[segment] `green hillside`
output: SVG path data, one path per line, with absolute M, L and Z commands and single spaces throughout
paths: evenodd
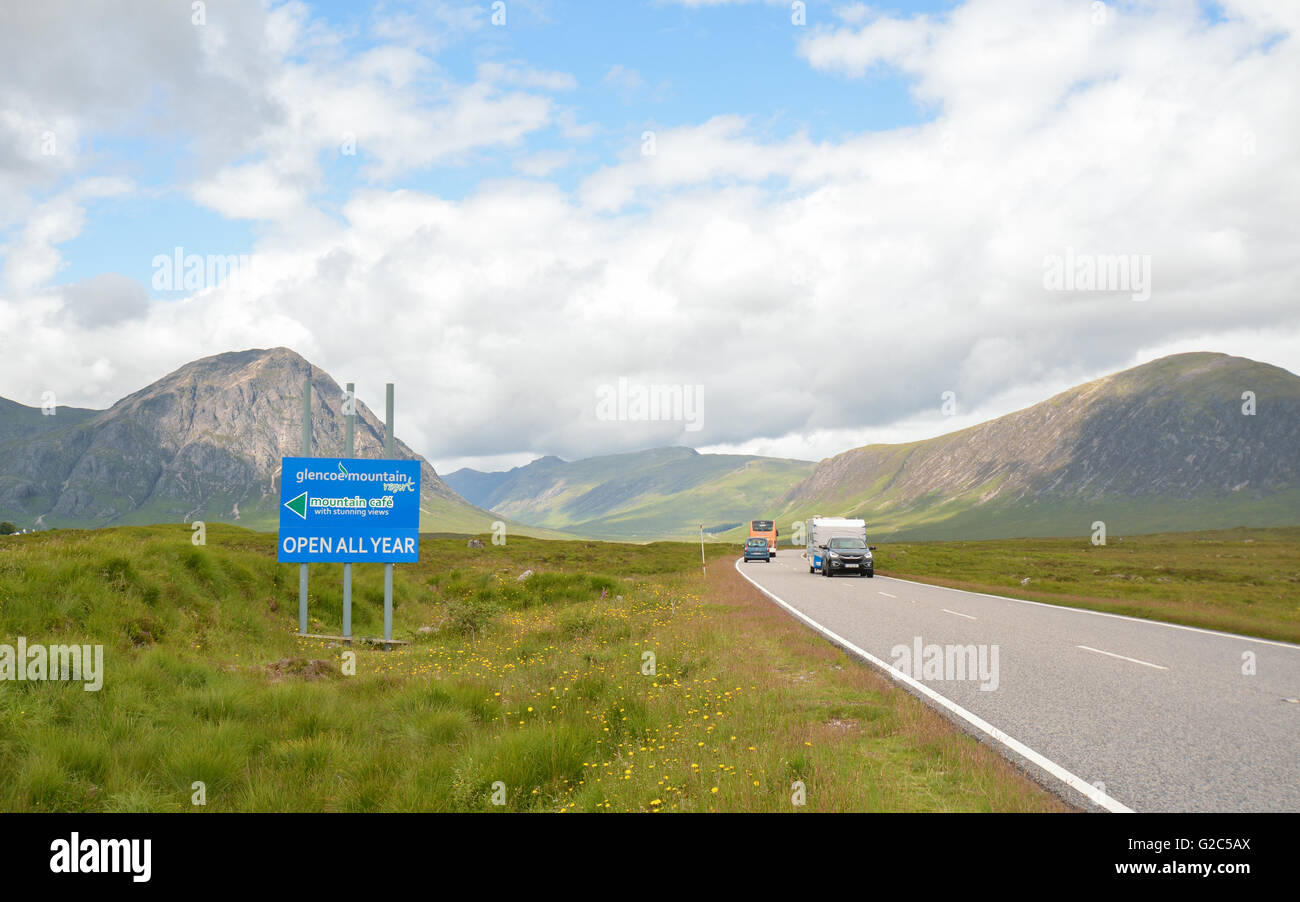
M 633 540 L 697 536 L 701 524 L 710 536 L 756 516 L 813 469 L 811 462 L 741 455 L 701 454 L 689 448 L 674 447 L 567 462 L 551 456 L 502 474 L 463 470 L 445 476 L 447 484 L 472 503 L 524 522 L 594 537 Z
M 1296 525 L 1300 518 L 1300 377 L 1274 366 L 1220 354 L 1173 355 L 1072 389 L 1041 403 L 991 421 L 928 440 L 857 448 L 819 463 L 813 473 L 774 504 L 769 513 L 784 524 L 821 514 L 866 518 L 873 537 L 912 540 L 1088 535 L 1099 520 L 1113 533 L 1140 533 L 1238 527 Z M 1244 415 L 1242 394 L 1254 393 L 1256 413 Z

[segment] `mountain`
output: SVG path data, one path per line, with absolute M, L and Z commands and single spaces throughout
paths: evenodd
M 202 520 L 232 522 L 258 529 L 274 529 L 278 519 L 280 457 L 300 454 L 303 379 L 311 378 L 314 453 L 324 456 L 342 456 L 344 440 L 341 387 L 328 374 L 287 348 L 226 353 L 194 361 L 102 411 L 57 407 L 53 416 L 0 398 L 0 518 L 25 526 L 97 526 Z M 484 532 L 497 516 L 467 503 L 441 480 L 431 465 L 405 444 L 395 440 L 395 457 L 422 461 L 421 528 L 427 531 Z M 381 420 L 358 400 L 355 436 L 356 457 L 382 457 L 384 427 Z
M 695 536 L 701 524 L 710 532 L 722 532 L 760 514 L 796 482 L 812 471 L 812 462 L 741 455 L 702 454 L 685 447 L 667 447 L 632 453 L 596 457 L 570 462 L 550 455 L 506 472 L 486 473 L 466 468 L 447 475 L 448 485 L 473 503 L 526 523 L 599 538 L 630 539 Z
M 1212 352 L 1172 355 L 1074 388 L 1034 406 L 964 430 L 916 443 L 864 446 L 825 460 L 777 501 L 771 510 L 782 523 L 819 514 L 862 516 L 868 520 L 871 536 L 938 539 L 1090 534 L 1094 520 L 1115 534 L 1300 523 L 1300 377 L 1274 366 Z M 1243 392 L 1255 393 L 1256 414 L 1243 414 Z
M 27 438 L 84 421 L 99 412 L 89 409 L 65 407 L 56 407 L 53 414 L 48 414 L 40 408 L 28 407 L 0 397 L 0 445 L 12 440 Z
M 1300 377 L 1278 367 L 1221 354 L 1197 353 L 1171 356 L 1073 388 L 1032 407 L 950 434 L 912 443 L 860 447 L 820 462 L 699 453 L 681 446 L 567 462 L 550 456 L 501 474 L 459 469 L 442 481 L 428 462 L 398 440 L 397 457 L 422 461 L 422 530 L 483 533 L 494 519 L 506 519 L 515 531 L 551 535 L 551 529 L 600 538 L 639 539 L 694 536 L 702 523 L 710 534 L 731 539 L 755 516 L 775 517 L 782 525 L 818 514 L 863 516 L 876 538 L 988 538 L 1018 535 L 1087 535 L 1098 519 L 1114 534 L 1300 523 Z M 302 382 L 310 376 L 313 395 L 313 445 L 317 455 L 341 455 L 344 437 L 340 386 L 327 374 L 287 348 L 226 353 L 192 362 L 102 411 L 59 406 L 53 415 L 0 398 L 0 518 L 24 527 L 135 524 L 203 519 L 271 529 L 277 521 L 279 458 L 299 453 Z M 383 422 L 358 401 L 356 456 L 379 457 L 382 449 Z M 1243 415 L 1243 392 L 1254 392 L 1256 414 Z

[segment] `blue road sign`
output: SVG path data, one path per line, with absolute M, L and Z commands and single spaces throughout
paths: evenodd
M 420 462 L 366 459 L 283 457 L 277 560 L 284 562 L 418 562 Z

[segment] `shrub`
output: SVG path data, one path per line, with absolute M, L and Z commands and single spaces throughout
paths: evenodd
M 447 603 L 447 614 L 451 630 L 459 634 L 475 635 L 484 631 L 490 624 L 500 609 L 499 605 L 483 593 L 476 593 L 467 597 L 454 599 Z

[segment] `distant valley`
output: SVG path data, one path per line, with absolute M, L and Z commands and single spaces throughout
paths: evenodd
M 447 475 L 447 484 L 467 500 L 523 522 L 601 538 L 640 540 L 669 537 L 697 536 L 701 525 L 708 536 L 728 532 L 774 504 L 789 488 L 813 472 L 813 462 L 742 455 L 701 454 L 690 448 L 670 447 L 568 462 L 555 457 L 545 457 L 511 471 L 486 473 L 466 468 Z

